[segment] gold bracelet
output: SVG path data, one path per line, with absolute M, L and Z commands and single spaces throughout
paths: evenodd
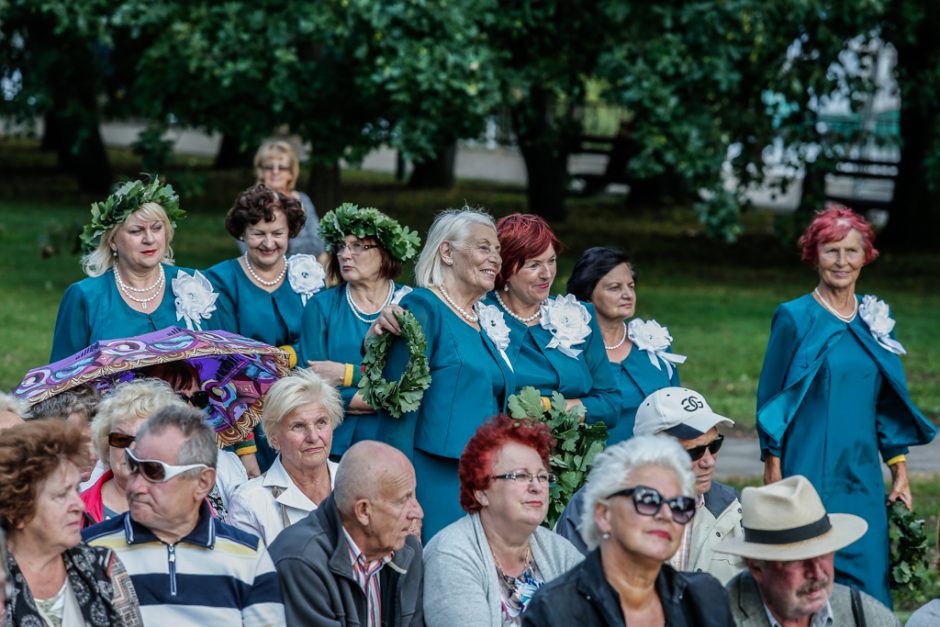
M 906 454 L 900 454 L 893 457 L 886 461 L 886 465 L 891 466 L 901 462 L 906 462 Z
M 344 369 L 343 386 L 348 387 L 352 385 L 354 369 L 353 364 L 349 363 L 344 363 Z
M 547 396 L 541 396 L 541 401 L 545 412 L 550 412 L 551 410 L 551 401 L 549 397 Z

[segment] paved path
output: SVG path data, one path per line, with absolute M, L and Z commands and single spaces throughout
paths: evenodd
M 763 465 L 759 458 L 759 448 L 756 438 L 739 438 L 727 437 L 721 450 L 716 473 L 718 478 L 741 477 L 758 477 L 763 475 Z M 940 436 L 927 446 L 913 447 L 908 457 L 908 470 L 912 473 L 940 473 Z

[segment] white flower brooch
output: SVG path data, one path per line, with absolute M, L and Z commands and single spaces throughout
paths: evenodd
M 309 298 L 315 293 L 324 287 L 326 274 L 324 269 L 314 256 L 309 254 L 296 254 L 288 258 L 288 279 L 292 289 L 301 296 L 302 304 L 305 306 Z
M 862 300 L 859 310 L 860 317 L 868 326 L 874 338 L 879 345 L 890 352 L 900 355 L 905 355 L 906 351 L 898 341 L 890 337 L 896 323 L 890 316 L 890 308 L 885 302 L 872 295 L 865 295 Z
M 660 361 L 665 364 L 668 378 L 672 377 L 673 364 L 682 364 L 687 360 L 687 356 L 667 352 L 673 340 L 667 328 L 661 325 L 654 320 L 645 321 L 636 317 L 628 324 L 628 337 L 633 344 L 640 349 L 646 351 L 651 362 L 658 370 L 662 369 Z
M 586 307 L 573 295 L 569 294 L 547 299 L 542 303 L 540 325 L 552 333 L 553 337 L 546 348 L 556 348 L 564 354 L 572 358 L 577 358 L 583 350 L 572 348 L 584 342 L 591 332 L 589 324 L 591 317 Z
M 210 282 L 202 273 L 196 270 L 192 276 L 181 269 L 171 283 L 172 289 L 175 296 L 175 301 L 177 320 L 184 320 L 188 330 L 202 330 L 201 320 L 208 320 L 216 309 L 215 303 L 218 297 Z

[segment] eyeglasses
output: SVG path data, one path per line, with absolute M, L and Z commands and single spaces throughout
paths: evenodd
M 698 461 L 704 456 L 706 449 L 713 455 L 716 455 L 720 450 L 724 440 L 724 435 L 720 435 L 715 439 L 707 444 L 687 449 L 685 449 L 693 461 Z
M 201 409 L 205 409 L 209 404 L 209 393 L 204 390 L 198 390 L 189 395 L 182 392 L 177 392 L 179 397 L 194 407 Z
M 696 510 L 694 497 L 680 496 L 669 499 L 665 499 L 656 489 L 645 486 L 637 486 L 632 488 L 627 488 L 611 494 L 606 498 L 611 498 L 619 496 L 631 496 L 637 513 L 644 516 L 655 516 L 660 510 L 664 503 L 670 507 L 672 518 L 677 524 L 687 524 L 693 517 Z
M 291 167 L 289 165 L 275 164 L 265 164 L 261 166 L 262 170 L 266 172 L 283 171 L 290 171 Z
M 364 252 L 377 247 L 379 244 L 363 244 L 359 242 L 345 243 L 347 242 L 340 242 L 333 245 L 333 252 L 338 255 L 341 254 L 348 249 L 349 253 L 354 256 L 358 256 Z
M 528 484 L 534 481 L 541 485 L 547 485 L 555 481 L 554 475 L 546 472 L 541 472 L 535 475 L 522 471 L 507 473 L 492 476 L 493 479 L 510 480 L 515 482 Z
M 110 447 L 126 449 L 135 441 L 135 437 L 136 436 L 118 432 L 111 432 L 108 436 L 108 442 Z
M 133 453 L 131 449 L 126 449 L 125 452 L 126 459 L 129 469 L 131 475 L 139 473 L 147 480 L 154 483 L 163 483 L 187 471 L 200 468 L 210 468 L 205 464 L 173 465 L 157 460 L 142 460 L 137 458 Z

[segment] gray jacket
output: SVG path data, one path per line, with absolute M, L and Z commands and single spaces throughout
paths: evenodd
M 282 531 L 269 548 L 281 585 L 288 626 L 303 626 L 355 627 L 367 625 L 367 603 L 364 593 L 353 577 L 351 561 L 338 511 L 332 495 L 305 518 Z M 409 535 L 405 544 L 379 572 L 383 627 L 423 626 L 421 589 L 423 570 L 421 545 L 417 538 Z
M 770 627 L 770 623 L 756 582 L 748 571 L 744 571 L 730 581 L 726 587 L 729 593 L 732 614 L 738 627 Z M 853 614 L 850 587 L 835 583 L 829 601 L 832 609 L 834 626 L 849 627 L 858 625 Z M 892 612 L 879 601 L 863 592 L 859 592 L 866 625 L 870 627 L 900 627 L 900 621 Z
M 704 495 L 704 507 L 699 510 L 693 520 L 691 547 L 688 572 L 706 572 L 717 578 L 724 585 L 745 567 L 742 557 L 716 552 L 714 548 L 726 538 L 732 538 L 743 534 L 741 523 L 741 507 L 736 490 L 717 481 L 713 481 L 710 490 Z M 585 555 L 589 550 L 581 537 L 580 530 L 583 502 L 583 488 L 575 493 L 555 526 L 556 532 L 568 539 Z
M 428 627 L 452 627 L 463 625 L 478 627 L 499 627 L 502 623 L 501 613 L 502 593 L 496 570 L 496 566 L 478 514 L 471 514 L 453 523 L 435 535 L 425 549 L 424 618 Z M 558 577 L 581 562 L 583 557 L 571 543 L 546 528 L 538 527 L 531 537 L 530 544 L 534 561 L 546 583 Z

